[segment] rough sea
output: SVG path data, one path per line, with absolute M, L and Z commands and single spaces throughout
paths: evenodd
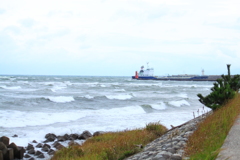
M 131 77 L 107 77 L 75 76 L 0 76 L 0 136 L 6 136 L 10 137 L 10 141 L 15 143 L 19 146 L 25 146 L 34 140 L 41 141 L 45 140 L 44 137 L 47 133 L 53 133 L 60 135 L 75 133 L 79 134 L 86 130 L 92 133 L 96 131 L 119 131 L 144 127 L 151 122 L 159 122 L 171 129 L 170 125 L 177 126 L 193 118 L 193 114 L 197 116 L 210 110 L 209 108 L 203 106 L 198 100 L 197 94 L 206 95 L 210 93 L 213 82 L 174 81 L 132 80 Z M 14 135 L 18 135 L 18 137 L 11 137 Z

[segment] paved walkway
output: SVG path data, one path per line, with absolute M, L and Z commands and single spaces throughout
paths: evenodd
M 229 133 L 228 134 L 227 138 L 225 140 L 217 159 L 215 160 L 240 160 L 240 114 L 237 119 L 231 129 Z

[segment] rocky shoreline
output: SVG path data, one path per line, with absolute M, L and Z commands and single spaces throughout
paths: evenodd
M 83 133 L 79 134 L 69 134 L 71 135 L 66 134 L 62 136 L 56 136 L 55 134 L 49 133 L 45 135 L 45 139 L 44 141 L 39 143 L 35 140 L 33 140 L 30 144 L 29 142 L 27 147 L 18 146 L 14 143 L 9 144 L 10 140 L 10 138 L 5 136 L 0 137 L 0 160 L 7 160 L 20 159 L 27 160 L 46 159 L 50 159 L 53 154 L 58 150 L 66 146 L 79 145 L 89 138 L 95 136 L 102 134 L 103 132 L 98 131 L 92 134 L 88 131 L 84 131 Z M 15 137 L 18 135 L 14 135 Z
M 88 131 L 85 131 L 81 134 L 69 134 L 71 135 L 66 134 L 62 136 L 56 136 L 55 134 L 49 133 L 44 137 L 47 139 L 40 143 L 34 140 L 25 147 L 20 147 L 13 143 L 9 144 L 9 138 L 4 136 L 0 138 L 0 160 L 6 160 L 21 159 L 25 160 L 46 159 L 50 159 L 55 152 L 55 151 L 67 146 L 75 145 L 79 145 L 92 136 L 96 136 L 105 132 L 98 131 L 92 134 Z M 188 159 L 183 157 L 184 151 L 188 138 L 197 128 L 197 124 L 201 122 L 208 114 L 212 114 L 209 112 L 191 120 L 183 124 L 175 127 L 172 125 L 172 129 L 168 130 L 166 134 L 146 145 L 141 152 L 127 158 L 124 160 L 177 160 Z

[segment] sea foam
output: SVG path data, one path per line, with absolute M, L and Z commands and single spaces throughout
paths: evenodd
M 130 95 L 124 94 L 120 95 L 122 94 L 118 95 L 107 95 L 106 97 L 109 99 L 114 99 L 123 100 L 130 99 L 133 97 Z
M 184 105 L 190 106 L 189 102 L 188 102 L 185 100 L 181 100 L 177 101 L 170 101 L 169 104 L 177 107 L 180 107 Z
M 60 103 L 65 103 L 75 101 L 75 99 L 73 97 L 69 96 L 59 96 L 55 97 L 44 97 L 47 99 L 53 102 Z

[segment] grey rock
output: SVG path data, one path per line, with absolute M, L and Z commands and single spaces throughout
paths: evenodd
M 27 153 L 30 154 L 35 154 L 35 150 L 34 149 L 30 149 L 30 151 L 29 149 Z
M 33 140 L 32 143 L 39 143 L 35 140 Z
M 76 140 L 77 139 L 79 135 L 77 134 L 70 134 L 70 140 Z
M 66 133 L 63 137 L 66 139 L 64 140 L 70 140 L 71 137 L 67 134 Z
M 25 154 L 24 158 L 30 158 L 31 156 L 27 154 Z
M 40 156 L 38 155 L 44 154 L 42 152 L 38 151 L 35 153 L 35 156 Z
M 51 142 L 55 140 L 57 136 L 56 135 L 52 133 L 49 133 L 45 135 L 45 137 L 47 140 L 47 141 Z
M 169 152 L 173 154 L 176 153 L 176 150 L 172 148 L 170 148 L 165 151 Z
M 177 154 L 173 154 L 171 158 L 171 160 L 182 160 L 182 159 L 181 155 Z
M 164 158 L 162 154 L 158 154 L 152 159 L 155 160 L 167 160 L 165 157 Z
M 35 146 L 38 148 L 42 148 L 43 146 L 43 144 L 41 143 L 39 143 Z
M 34 149 L 34 146 L 32 144 L 28 144 L 28 147 L 27 145 L 26 150 Z
M 44 148 L 43 146 L 41 150 L 45 152 L 48 152 L 49 150 L 49 149 L 46 145 Z
M 93 136 L 98 136 L 105 133 L 106 132 L 101 131 L 97 131 L 93 133 Z
M 50 145 L 46 144 L 44 144 L 43 147 L 46 147 L 50 149 L 52 147 Z
M 84 139 L 84 140 L 89 138 L 93 136 L 89 131 L 85 131 L 77 138 L 80 139 Z
M 3 142 L 7 147 L 9 144 L 10 139 L 8 137 L 4 136 L 3 135 L 0 139 L 0 142 Z
M 55 154 L 55 150 L 51 149 L 48 151 L 49 156 L 50 155 L 54 155 Z
M 7 153 L 7 146 L 2 142 L 0 142 L 0 150 L 1 150 L 3 155 Z
M 44 154 L 41 154 L 36 157 L 38 158 L 45 158 Z
M 57 140 L 62 142 L 67 140 L 65 138 L 64 136 L 59 136 L 58 135 Z

